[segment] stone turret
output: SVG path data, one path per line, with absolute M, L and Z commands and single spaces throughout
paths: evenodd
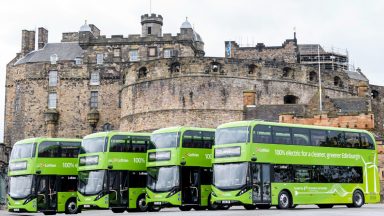
M 152 13 L 151 15 L 146 14 L 141 16 L 142 34 L 143 37 L 146 37 L 152 35 L 160 37 L 162 36 L 162 32 L 163 18 L 161 15 L 157 15 Z

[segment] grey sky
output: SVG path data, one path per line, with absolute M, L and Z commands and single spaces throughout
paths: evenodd
M 384 58 L 384 30 L 383 26 L 384 16 L 384 1 L 376 0 L 285 0 L 268 0 L 263 1 L 249 0 L 152 0 L 152 12 L 163 15 L 164 20 L 163 33 L 177 33 L 186 16 L 204 40 L 206 56 L 224 56 L 224 40 L 235 40 L 244 44 L 255 44 L 263 41 L 267 46 L 276 45 L 281 45 L 285 39 L 293 38 L 293 28 L 296 27 L 298 43 L 319 43 L 328 48 L 335 47 L 343 50 L 347 49 L 350 56 L 351 64 L 361 68 L 372 84 L 384 85 L 384 74 L 382 70 L 382 62 Z M 36 29 L 41 26 L 47 28 L 49 32 L 49 42 L 60 42 L 62 32 L 78 31 L 85 19 L 99 28 L 102 34 L 109 36 L 115 34 L 139 34 L 141 30 L 140 21 L 140 16 L 145 13 L 149 13 L 149 0 L 112 0 L 108 1 L 44 0 L 35 1 L 25 0 L 1 0 L 0 5 L 0 17 L 2 29 L 0 33 L 0 47 L 2 51 L 0 57 L 0 142 L 2 141 L 3 123 L 5 72 L 6 65 L 21 48 L 21 29 Z

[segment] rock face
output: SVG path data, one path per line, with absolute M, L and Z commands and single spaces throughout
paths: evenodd
M 322 93 L 325 108 L 329 109 L 331 115 L 346 111 L 374 113 L 375 127 L 382 128 L 384 108 L 382 97 L 384 88 L 379 86 L 371 86 L 361 71 L 349 71 L 347 66 L 348 60 L 346 55 L 326 51 L 318 45 L 299 45 L 296 38 L 287 40 L 280 46 L 266 46 L 260 43 L 253 47 L 242 47 L 233 41 L 225 42 L 225 57 L 204 57 L 204 43 L 201 37 L 187 20 L 183 22 L 177 35 L 162 33 L 163 17 L 155 14 L 141 16 L 142 33 L 125 37 L 121 35 L 103 36 L 95 25 L 85 23 L 78 32 L 64 32 L 61 43 L 48 43 L 48 30 L 40 28 L 38 38 L 39 48 L 35 50 L 35 31 L 22 30 L 22 50 L 7 66 L 6 84 L 5 131 L 4 144 L 10 146 L 20 139 L 39 136 L 80 137 L 95 131 L 109 130 L 150 131 L 164 127 L 179 125 L 187 125 L 203 127 L 214 127 L 225 122 L 256 118 L 278 121 L 280 113 L 293 113 L 303 115 L 310 115 L 318 113 L 318 73 L 317 48 L 322 58 L 321 66 Z

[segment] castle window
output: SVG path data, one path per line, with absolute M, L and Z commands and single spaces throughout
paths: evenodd
M 371 93 L 371 95 L 373 99 L 377 99 L 379 95 L 379 92 L 375 90 L 372 90 Z
M 91 91 L 90 103 L 90 107 L 93 108 L 98 108 L 98 92 L 96 91 Z
M 104 63 L 104 55 L 101 53 L 100 53 L 96 55 L 96 62 L 99 66 L 100 65 Z
M 148 56 L 152 57 L 156 57 L 157 55 L 157 47 L 149 47 L 148 50 Z
M 180 72 L 180 66 L 181 66 L 179 62 L 174 62 L 173 64 L 172 62 L 170 69 L 171 73 L 176 73 Z
M 102 130 L 105 131 L 111 131 L 112 129 L 112 125 L 110 123 L 106 123 L 102 126 Z
M 129 54 L 130 61 L 138 61 L 138 50 L 131 50 L 130 49 Z
M 313 71 L 312 70 L 309 74 L 309 81 L 314 82 L 318 81 L 317 80 L 317 73 Z
M 146 67 L 142 67 L 139 69 L 138 76 L 139 79 L 147 77 L 147 74 L 148 72 Z
M 248 74 L 254 74 L 256 69 L 256 65 L 254 64 L 252 64 L 248 66 Z
M 80 65 L 83 64 L 83 59 L 79 57 L 76 57 L 75 59 L 75 63 L 76 65 Z
M 151 27 L 148 27 L 147 30 L 147 34 L 150 35 L 151 35 Z
M 297 104 L 298 102 L 298 97 L 297 97 L 293 95 L 288 95 L 284 96 L 284 104 Z
M 164 58 L 171 58 L 171 51 L 173 50 L 169 49 L 164 49 Z
M 281 76 L 286 77 L 292 77 L 293 75 L 293 69 L 289 67 L 284 67 L 283 70 L 283 75 Z
M 216 62 L 212 62 L 211 65 L 211 70 L 214 72 L 219 72 L 220 70 L 220 63 Z
M 337 76 L 335 76 L 334 79 L 334 86 L 341 87 L 343 87 L 343 84 L 341 78 Z
M 114 56 L 115 57 L 120 57 L 121 53 L 121 49 L 120 48 L 116 48 L 113 50 Z
M 20 101 L 20 85 L 18 82 L 16 85 L 16 92 L 14 106 L 15 106 L 14 108 L 15 112 L 18 112 L 19 111 L 21 106 Z
M 48 109 L 56 109 L 57 107 L 57 93 L 51 92 L 53 93 L 49 93 L 48 98 Z
M 49 71 L 48 75 L 49 85 L 51 87 L 57 86 L 58 78 L 58 76 L 57 71 Z
M 90 85 L 100 85 L 100 75 L 98 71 L 95 71 L 91 73 Z

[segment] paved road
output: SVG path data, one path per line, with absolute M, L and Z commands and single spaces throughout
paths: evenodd
M 84 211 L 79 216 L 87 215 L 104 216 L 116 216 L 123 215 L 121 216 L 133 215 L 137 216 L 141 215 L 166 216 L 193 215 L 198 216 L 202 215 L 207 216 L 264 216 L 273 215 L 296 216 L 328 216 L 332 215 L 349 216 L 376 216 L 374 215 L 383 216 L 384 214 L 384 204 L 378 204 L 374 205 L 365 205 L 364 207 L 357 209 L 346 208 L 345 206 L 336 206 L 331 209 L 320 209 L 315 206 L 299 206 L 295 209 L 291 210 L 278 210 L 274 208 L 267 210 L 251 210 L 249 211 L 245 210 L 241 207 L 232 207 L 231 209 L 224 211 L 196 211 L 182 212 L 175 208 L 171 208 L 163 209 L 159 212 L 143 213 L 131 213 L 115 214 L 108 210 L 100 210 Z M 4 211 L 0 211 L 0 216 L 34 215 L 39 216 L 44 215 L 40 213 L 36 214 L 19 214 L 11 213 Z M 65 214 L 57 214 L 59 216 Z

